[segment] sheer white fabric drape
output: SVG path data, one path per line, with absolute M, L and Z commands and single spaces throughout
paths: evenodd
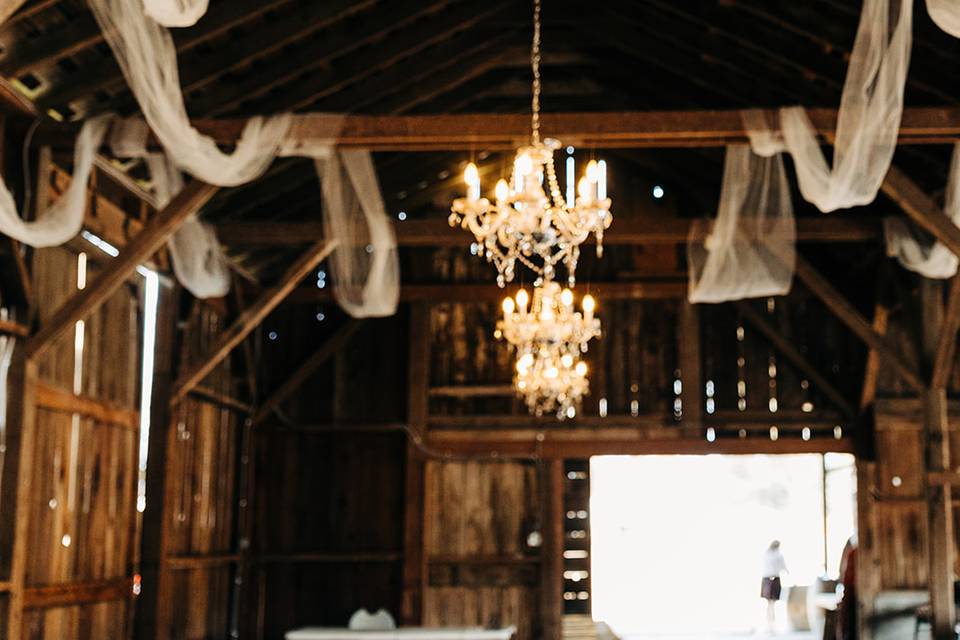
M 146 120 L 171 159 L 183 170 L 205 182 L 221 186 L 238 186 L 259 177 L 272 162 L 288 131 L 291 119 L 289 113 L 266 118 L 256 117 L 249 120 L 232 154 L 223 153 L 213 139 L 200 133 L 191 125 L 185 106 L 180 84 L 175 47 L 168 31 L 145 13 L 143 4 L 135 0 L 89 0 L 89 5 L 102 30 L 127 81 L 140 106 Z
M 960 3 L 955 0 L 926 0 L 927 10 L 932 20 L 944 31 L 955 37 L 960 38 Z
M 391 315 L 395 312 L 399 299 L 400 278 L 396 241 L 392 221 L 387 217 L 370 152 L 362 150 L 343 150 L 325 160 L 315 160 L 321 183 L 325 237 L 339 244 L 329 259 L 334 295 L 342 308 L 353 317 L 379 317 Z
M 832 167 L 823 154 L 815 131 L 802 106 L 780 109 L 780 123 L 784 142 L 795 163 L 800 190 L 804 197 L 824 212 L 870 203 L 875 199 L 892 160 L 896 145 L 903 109 L 903 95 L 909 63 L 912 38 L 912 0 L 864 0 L 860 22 L 844 85 L 833 147 Z M 892 6 L 898 7 L 895 13 L 890 10 Z
M 714 221 L 697 220 L 692 226 L 687 245 L 689 277 L 688 300 L 693 303 L 710 303 L 787 294 L 791 288 L 796 254 L 796 230 L 790 191 L 782 159 L 782 147 L 776 135 L 767 126 L 759 112 L 744 112 L 743 117 L 752 145 L 732 145 L 727 147 L 723 179 L 717 217 Z
M 957 272 L 960 259 L 944 245 L 918 230 L 901 217 L 891 217 L 884 220 L 885 241 L 888 255 L 895 257 L 904 267 L 928 278 L 945 279 L 954 276 Z M 955 144 L 953 152 L 945 198 L 944 212 L 954 223 L 960 226 L 960 144 Z
M 214 298 L 226 295 L 230 287 L 230 273 L 227 261 L 213 227 L 200 221 L 196 216 L 190 216 L 170 239 L 167 244 L 174 274 L 179 282 L 197 298 Z M 158 206 L 162 208 L 183 188 L 182 174 L 166 155 L 159 153 L 152 153 L 147 150 L 147 139 L 149 131 L 145 122 L 140 119 L 128 119 L 115 123 L 110 140 L 113 153 L 120 157 L 143 158 L 149 170 Z
M 104 115 L 88 120 L 82 127 L 75 144 L 73 174 L 70 184 L 57 200 L 43 210 L 38 211 L 36 221 L 26 221 L 19 215 L 13 196 L 4 184 L 0 181 L 0 232 L 33 247 L 47 247 L 61 245 L 76 236 L 82 228 L 86 206 L 88 181 L 98 149 L 107 131 L 113 115 Z
M 208 0 L 143 0 L 144 12 L 161 25 L 168 27 L 188 27 L 194 25 L 206 12 L 208 8 Z

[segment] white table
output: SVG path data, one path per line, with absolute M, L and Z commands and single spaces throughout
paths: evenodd
M 512 626 L 507 628 L 493 630 L 478 628 L 427 628 L 409 627 L 386 631 L 371 631 L 351 630 L 344 628 L 332 628 L 312 627 L 304 628 L 287 632 L 285 636 L 286 640 L 510 640 L 516 632 L 516 628 Z

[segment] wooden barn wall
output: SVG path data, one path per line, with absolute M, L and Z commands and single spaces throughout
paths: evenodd
M 431 462 L 426 465 L 425 515 L 426 561 L 428 569 L 427 587 L 424 594 L 424 622 L 426 626 L 451 626 L 518 627 L 517 640 L 528 640 L 541 636 L 540 617 L 540 548 L 528 545 L 528 535 L 541 532 L 541 505 L 536 465 L 524 462 Z
M 150 520 L 159 526 L 158 549 L 148 550 L 159 562 L 156 582 L 143 587 L 145 628 L 157 638 L 192 639 L 229 637 L 236 626 L 232 617 L 238 584 L 241 542 L 238 529 L 241 507 L 239 479 L 244 418 L 238 411 L 211 400 L 194 395 L 189 395 L 172 407 L 167 422 L 156 426 L 151 438 L 152 446 L 163 449 L 162 468 L 155 469 L 163 481 L 149 475 L 147 508 L 159 511 Z M 226 328 L 226 321 L 215 308 L 195 302 L 188 313 L 179 346 L 179 371 L 209 355 L 212 344 Z M 204 390 L 217 396 L 237 398 L 243 377 L 234 375 L 233 364 L 228 357 L 206 377 L 202 385 Z M 164 400 L 165 388 L 158 389 L 159 399 Z
M 279 639 L 292 628 L 311 625 L 344 626 L 357 608 L 386 609 L 399 621 L 401 608 L 406 458 L 406 436 L 403 429 L 406 399 L 406 324 L 403 310 L 394 318 L 354 321 L 330 306 L 288 305 L 280 307 L 263 325 L 260 342 L 262 369 L 259 382 L 266 397 L 318 349 L 351 323 L 356 331 L 255 433 L 255 467 L 254 524 L 252 534 L 252 585 L 245 599 L 245 621 L 253 638 Z
M 133 575 L 138 561 L 138 515 L 136 507 L 139 425 L 140 339 L 140 278 L 133 278 L 79 327 L 60 340 L 40 360 L 33 458 L 19 462 L 30 466 L 33 486 L 29 495 L 28 536 L 24 543 L 26 552 L 23 638 L 38 639 L 70 638 L 85 639 L 127 638 L 131 633 Z M 44 323 L 61 304 L 77 292 L 78 254 L 63 247 L 33 252 L 32 275 L 40 322 Z M 113 411 L 113 416 L 76 413 L 77 398 Z M 96 254 L 88 264 L 88 278 L 96 278 Z

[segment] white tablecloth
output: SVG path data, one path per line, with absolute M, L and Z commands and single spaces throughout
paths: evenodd
M 477 628 L 420 628 L 410 627 L 387 631 L 364 631 L 339 628 L 310 627 L 286 632 L 286 640 L 510 640 L 516 632 L 516 627 L 492 630 Z

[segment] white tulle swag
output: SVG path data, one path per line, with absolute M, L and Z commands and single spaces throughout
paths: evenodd
M 204 299 L 222 297 L 229 292 L 231 281 L 228 264 L 213 227 L 192 216 L 177 230 L 167 243 L 174 274 L 183 287 L 196 297 Z M 153 190 L 159 207 L 164 208 L 183 187 L 183 175 L 165 154 L 148 152 L 147 147 L 148 128 L 142 119 L 132 118 L 115 123 L 110 142 L 113 153 L 119 157 L 142 158 L 149 169 Z
M 188 27 L 194 25 L 206 12 L 208 8 L 208 0 L 143 0 L 143 6 L 146 14 L 159 23 L 167 27 Z
M 89 5 L 151 129 L 172 160 L 180 169 L 205 182 L 221 186 L 236 186 L 244 184 L 260 176 L 272 162 L 285 138 L 291 122 L 289 113 L 267 118 L 255 117 L 248 121 L 232 153 L 224 153 L 212 138 L 200 133 L 191 125 L 185 106 L 179 79 L 176 51 L 169 31 L 146 14 L 142 3 L 135 0 L 89 0 Z
M 353 317 L 379 317 L 395 314 L 399 298 L 400 279 L 396 240 L 391 220 L 387 217 L 370 152 L 359 150 L 346 150 L 332 155 L 327 160 L 317 159 L 316 166 L 321 182 L 323 201 L 323 221 L 326 238 L 338 244 L 330 259 L 334 295 L 342 308 Z
M 803 107 L 789 107 L 780 110 L 780 124 L 784 142 L 794 161 L 800 190 L 804 198 L 824 212 L 871 203 L 875 198 L 891 163 L 895 149 L 903 110 L 903 95 L 909 63 L 912 38 L 912 0 L 864 0 L 860 21 L 844 84 L 833 143 L 832 166 L 823 153 L 815 131 Z M 899 6 L 896 12 L 891 12 L 891 6 Z
M 906 268 L 929 278 L 938 279 L 946 279 L 956 275 L 960 259 L 944 245 L 918 230 L 901 217 L 889 217 L 884 220 L 885 241 L 888 255 L 895 257 Z M 953 152 L 945 198 L 944 212 L 955 224 L 960 225 L 960 145 L 955 145 Z
M 0 232 L 33 247 L 48 247 L 61 245 L 76 236 L 82 228 L 86 209 L 88 181 L 98 149 L 108 129 L 112 116 L 104 115 L 84 122 L 75 144 L 73 174 L 70 184 L 56 201 L 44 209 L 38 211 L 34 221 L 25 221 L 17 210 L 15 200 L 5 184 L 0 181 Z

